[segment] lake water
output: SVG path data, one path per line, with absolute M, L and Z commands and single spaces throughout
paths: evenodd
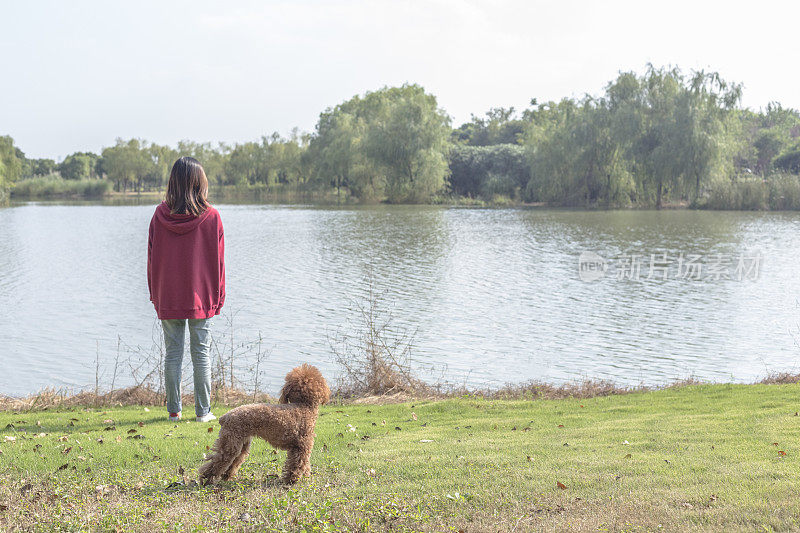
M 554 382 L 599 378 L 626 384 L 658 384 L 690 376 L 711 381 L 751 381 L 775 371 L 798 371 L 800 308 L 800 213 L 661 211 L 579 211 L 532 209 L 475 209 L 426 206 L 328 207 L 250 205 L 218 205 L 226 230 L 227 302 L 223 315 L 215 319 L 215 335 L 224 335 L 232 319 L 236 343 L 261 336 L 269 355 L 261 366 L 263 386 L 274 393 L 287 370 L 304 360 L 319 365 L 331 379 L 336 375 L 329 338 L 359 328 L 358 306 L 369 301 L 370 281 L 396 332 L 413 333 L 412 361 L 427 377 L 470 386 L 493 386 L 532 379 Z M 0 209 L 0 394 L 23 395 L 47 386 L 80 388 L 94 385 L 96 358 L 107 381 L 120 337 L 127 352 L 150 349 L 158 331 L 146 284 L 146 237 L 154 205 L 51 204 L 31 203 Z M 580 279 L 579 256 L 587 250 L 605 259 L 606 274 L 593 282 Z M 684 267 L 691 255 L 702 270 L 677 270 L 681 253 Z M 635 254 L 643 257 L 638 275 L 626 266 L 636 264 Z M 130 381 L 130 369 L 123 368 L 116 383 Z

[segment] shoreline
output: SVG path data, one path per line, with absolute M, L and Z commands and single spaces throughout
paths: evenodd
M 574 381 L 556 385 L 544 382 L 531 381 L 494 388 L 478 388 L 450 387 L 439 385 L 428 385 L 420 382 L 417 389 L 400 387 L 377 394 L 369 392 L 353 392 L 347 385 L 332 387 L 331 405 L 356 405 L 361 404 L 388 405 L 413 401 L 439 401 L 461 398 L 470 398 L 486 400 L 515 400 L 520 401 L 586 399 L 645 393 L 695 386 L 728 387 L 747 387 L 763 385 L 779 385 L 800 384 L 800 373 L 776 372 L 754 382 L 713 382 L 687 378 L 660 385 L 621 386 L 609 381 L 599 380 Z M 150 386 L 138 385 L 109 391 L 75 390 L 49 388 L 24 396 L 8 396 L 0 394 L 0 412 L 29 412 L 89 407 L 159 406 L 164 404 L 163 392 Z M 212 404 L 223 407 L 233 407 L 249 403 L 276 403 L 278 398 L 267 393 L 247 391 L 241 388 L 220 387 L 212 385 Z M 182 402 L 187 405 L 193 405 L 193 393 L 183 394 Z

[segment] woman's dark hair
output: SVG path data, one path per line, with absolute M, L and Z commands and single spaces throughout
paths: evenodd
M 207 199 L 208 189 L 208 181 L 203 168 L 197 159 L 185 156 L 178 159 L 174 164 L 171 171 L 166 194 L 166 203 L 170 208 L 172 214 L 189 214 L 197 216 L 206 211 L 210 206 Z

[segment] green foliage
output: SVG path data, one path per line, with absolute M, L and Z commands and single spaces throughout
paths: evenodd
M 55 161 L 51 159 L 26 159 L 23 161 L 21 178 L 28 178 L 38 176 L 43 176 L 57 172 L 57 165 Z
M 774 162 L 775 167 L 780 170 L 794 174 L 800 174 L 800 150 L 793 150 L 795 151 L 788 152 L 777 158 Z
M 15 147 L 13 139 L 9 136 L 0 136 L 0 203 L 6 200 L 9 189 L 20 176 L 22 172 L 22 163 L 24 160 L 24 155 L 19 149 Z
M 386 88 L 355 97 L 321 114 L 315 137 L 311 140 L 310 151 L 314 155 L 317 179 L 331 178 L 336 189 L 347 187 L 360 199 L 379 199 L 383 197 L 390 202 L 416 202 L 429 201 L 433 195 L 443 188 L 448 171 L 445 155 L 448 149 L 449 117 L 437 107 L 436 98 L 417 85 L 403 85 L 402 87 Z
M 486 114 L 486 119 L 472 115 L 470 122 L 463 124 L 452 132 L 451 137 L 453 142 L 470 146 L 487 146 L 503 144 L 518 144 L 522 141 L 527 125 L 526 119 L 517 117 L 514 107 L 506 108 L 491 108 Z M 531 105 L 536 107 L 536 99 L 532 99 Z
M 95 170 L 99 157 L 95 154 L 87 152 L 78 152 L 71 155 L 67 156 L 61 164 L 57 166 L 58 171 L 64 179 L 73 180 L 80 180 L 95 177 Z
M 109 193 L 112 188 L 112 183 L 106 180 L 91 179 L 66 180 L 57 174 L 51 174 L 46 176 L 38 176 L 18 181 L 11 193 L 12 197 L 27 198 L 72 197 L 98 197 Z
M 151 144 L 139 139 L 133 139 L 126 141 L 118 138 L 116 144 L 103 150 L 98 169 L 114 182 L 116 190 L 124 192 L 132 185 L 135 191 L 139 192 L 145 189 L 161 188 L 166 185 L 172 165 L 179 155 L 176 151 L 168 147 Z
M 496 195 L 506 196 L 513 199 L 519 197 L 520 191 L 526 187 L 530 177 L 530 168 L 525 154 L 525 150 L 522 146 L 510 144 L 502 144 L 490 146 L 471 146 L 456 144 L 451 147 L 449 154 L 449 188 L 452 193 L 458 196 L 491 198 Z
M 725 178 L 712 183 L 706 196 L 698 201 L 696 206 L 702 208 L 724 210 L 800 210 L 800 176 L 791 174 L 785 175 L 775 174 L 766 179 L 755 177 L 742 178 L 733 180 Z
M 544 104 L 527 113 L 530 123 L 525 142 L 532 168 L 532 178 L 526 190 L 527 199 L 570 205 L 623 205 L 632 201 L 639 204 L 661 206 L 666 198 L 677 201 L 700 195 L 701 183 L 707 182 L 720 165 L 724 120 L 739 99 L 740 87 L 726 83 L 715 73 L 697 72 L 687 79 L 678 69 L 657 69 L 650 66 L 643 76 L 631 72 L 623 73 L 607 87 L 604 95 L 598 98 L 586 97 L 580 101 L 570 99 Z

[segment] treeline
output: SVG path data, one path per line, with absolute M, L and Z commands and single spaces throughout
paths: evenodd
M 264 136 L 258 141 L 232 145 L 184 141 L 171 148 L 136 139 L 120 140 L 98 154 L 78 152 L 58 163 L 49 159 L 27 159 L 8 136 L 0 138 L 0 191 L 16 183 L 16 194 L 35 194 L 35 184 L 75 183 L 92 192 L 161 190 L 165 185 L 172 162 L 181 155 L 190 155 L 202 161 L 213 189 L 327 192 L 365 202 L 432 202 L 463 198 L 494 202 L 505 201 L 575 206 L 661 206 L 668 203 L 723 208 L 800 208 L 800 113 L 774 103 L 759 111 L 741 108 L 741 86 L 722 79 L 718 74 L 649 66 L 644 73 L 624 72 L 606 86 L 601 95 L 541 103 L 534 99 L 526 110 L 496 108 L 455 128 L 434 97 L 416 85 L 380 89 L 353 98 L 321 113 L 314 132 Z M 98 180 L 107 186 L 91 188 Z

